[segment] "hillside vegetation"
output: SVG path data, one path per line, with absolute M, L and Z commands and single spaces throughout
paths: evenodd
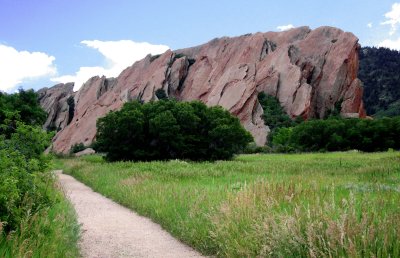
M 76 243 L 78 234 L 77 227 L 73 210 L 56 187 L 56 183 L 53 176 L 50 172 L 51 166 L 51 158 L 43 154 L 53 135 L 42 130 L 41 126 L 47 115 L 40 107 L 37 100 L 37 95 L 32 91 L 25 91 L 21 90 L 18 94 L 0 94 L 0 257 L 69 257 L 78 255 Z
M 107 163 L 99 156 L 62 160 L 67 172 L 104 195 L 142 214 L 151 218 L 175 236 L 207 255 L 215 255 L 219 257 L 255 257 L 259 256 L 290 257 L 400 257 L 400 187 L 400 153 L 393 152 L 366 154 L 355 152 L 342 153 L 278 155 L 241 155 L 230 161 L 194 163 L 176 160 L 161 162 L 125 162 Z
M 360 49 L 360 67 L 358 76 L 364 84 L 364 95 L 363 99 L 368 115 L 372 115 L 377 117 L 390 116 L 396 116 L 400 115 L 400 53 L 397 51 L 384 48 L 365 47 Z

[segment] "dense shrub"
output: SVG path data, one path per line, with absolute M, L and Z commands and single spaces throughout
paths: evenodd
M 47 193 L 47 183 L 50 179 L 48 174 L 42 173 L 46 168 L 48 164 L 48 158 L 43 155 L 43 152 L 50 142 L 52 135 L 40 129 L 46 118 L 46 112 L 40 107 L 37 94 L 33 91 L 20 90 L 17 94 L 10 94 L 0 93 L 0 227 L 6 232 L 17 229 L 22 221 L 30 216 L 44 206 L 48 206 L 51 202 L 51 198 Z
M 281 106 L 279 102 L 279 100 L 274 97 L 265 94 L 265 93 L 261 92 L 258 96 L 258 99 L 264 111 L 263 118 L 266 125 L 273 131 L 276 129 L 284 127 L 290 127 L 295 125 L 296 123 L 290 119 L 290 118 L 286 113 Z
M 42 173 L 48 165 L 48 159 L 42 154 L 44 150 L 50 142 L 51 136 L 43 131 L 38 127 L 29 126 L 19 122 L 14 133 L 12 133 L 10 139 L 6 139 L 5 135 L 0 135 L 0 220 L 6 232 L 17 228 L 20 222 L 26 217 L 38 211 L 42 207 L 51 204 L 51 198 L 47 193 L 47 185 L 46 183 L 49 179 L 49 175 Z
M 251 136 L 241 125 L 239 120 L 221 107 L 213 107 L 209 108 L 204 104 L 198 101 L 190 102 L 179 102 L 172 100 L 161 100 L 161 101 L 142 104 L 138 102 L 127 102 L 120 111 L 112 112 L 97 121 L 97 127 L 96 142 L 93 147 L 98 151 L 107 153 L 106 159 L 110 161 L 123 160 L 156 160 L 175 159 L 208 160 L 228 159 L 241 150 L 252 140 Z
M 70 150 L 70 154 L 72 154 L 77 153 L 86 149 L 86 146 L 82 143 L 77 143 L 73 145 L 72 146 Z
M 163 89 L 160 89 L 156 90 L 155 94 L 156 96 L 159 100 L 163 100 L 168 99 L 168 97 L 166 93 Z
M 271 153 L 272 151 L 271 147 L 266 145 L 264 146 L 258 146 L 255 142 L 251 142 L 245 147 L 242 153 L 244 154 L 248 154 L 265 153 Z
M 312 120 L 302 123 L 290 129 L 284 128 L 277 131 L 272 141 L 274 148 L 279 151 L 292 151 L 296 150 L 301 151 L 344 151 L 354 149 L 368 152 L 379 151 L 385 151 L 391 148 L 396 149 L 400 149 L 400 116 L 393 118 L 386 118 L 373 120 L 359 119 L 344 119 Z

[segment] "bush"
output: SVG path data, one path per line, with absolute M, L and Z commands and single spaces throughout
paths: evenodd
M 347 119 L 333 118 L 325 120 L 313 120 L 307 121 L 292 128 L 282 128 L 276 131 L 272 139 L 272 145 L 275 151 L 281 152 L 294 151 L 294 150 L 311 152 L 318 151 L 345 151 L 355 149 L 368 152 L 381 151 L 385 151 L 391 148 L 396 149 L 400 149 L 400 116 L 393 118 L 386 118 L 373 120 L 359 119 Z
M 112 112 L 97 121 L 97 132 L 94 147 L 97 152 L 106 152 L 106 159 L 110 161 L 125 160 L 158 160 L 175 159 L 208 160 L 228 159 L 243 149 L 252 139 L 251 135 L 241 126 L 239 120 L 221 107 L 213 107 L 209 108 L 204 104 L 198 101 L 190 102 L 179 102 L 172 100 L 161 100 L 161 101 L 142 104 L 138 102 L 125 103 L 120 111 Z
M 292 137 L 293 128 L 289 127 L 281 127 L 283 128 L 276 129 L 274 133 L 271 137 L 271 144 L 273 147 L 274 152 L 284 153 L 288 153 L 295 152 L 296 148 L 292 143 L 291 137 Z
M 82 143 L 77 143 L 73 145 L 72 145 L 70 150 L 70 154 L 72 154 L 77 153 L 86 149 L 86 146 Z
M 249 143 L 243 151 L 243 154 L 248 154 L 265 153 L 271 153 L 272 151 L 272 149 L 268 146 L 259 146 L 254 142 L 250 143 Z
M 295 122 L 291 120 L 289 116 L 286 113 L 281 106 L 279 102 L 279 100 L 274 97 L 265 94 L 265 93 L 261 92 L 258 96 L 258 99 L 260 103 L 263 108 L 264 112 L 263 116 L 264 122 L 271 130 L 272 131 L 279 128 L 286 127 L 290 127 L 295 125 Z
M 47 195 L 47 183 L 50 179 L 48 174 L 41 173 L 47 166 L 49 160 L 41 154 L 50 142 L 51 136 L 46 133 L 39 128 L 18 123 L 17 127 L 10 139 L 6 139 L 4 135 L 0 136 L 0 221 L 4 226 L 5 231 L 15 230 L 24 218 L 37 211 L 42 207 L 51 204 L 51 197 Z
M 166 93 L 163 89 L 157 89 L 155 93 L 156 97 L 160 100 L 164 100 L 168 99 L 168 97 Z

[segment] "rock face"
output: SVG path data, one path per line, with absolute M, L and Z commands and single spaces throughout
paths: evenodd
M 58 84 L 50 88 L 44 88 L 39 90 L 38 92 L 40 104 L 43 108 L 48 114 L 48 118 L 43 126 L 44 129 L 53 129 L 60 130 L 64 128 L 68 125 L 69 119 L 69 111 L 68 98 L 74 95 L 73 88 L 75 83 L 69 83 L 65 84 Z
M 71 145 L 81 142 L 87 145 L 94 140 L 96 129 L 96 119 L 106 114 L 111 110 L 119 109 L 125 101 L 134 100 L 148 101 L 157 99 L 154 92 L 162 87 L 169 96 L 182 100 L 200 100 L 210 106 L 221 105 L 239 118 L 244 127 L 252 133 L 257 144 L 264 145 L 269 131 L 261 117 L 263 111 L 257 99 L 258 92 L 264 92 L 278 98 L 287 113 L 292 117 L 321 118 L 340 101 L 342 116 L 353 117 L 365 116 L 362 100 L 362 84 L 357 78 L 359 40 L 352 34 L 333 27 L 321 27 L 311 31 L 308 27 L 301 27 L 283 32 L 272 32 L 251 34 L 233 38 L 223 37 L 196 47 L 166 52 L 159 56 L 148 56 L 124 70 L 117 79 L 108 79 L 104 77 L 93 77 L 75 94 L 76 105 L 74 117 L 71 123 L 60 131 L 54 139 L 53 147 L 56 152 L 68 152 Z

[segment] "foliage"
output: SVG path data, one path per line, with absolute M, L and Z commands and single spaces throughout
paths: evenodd
M 400 257 L 400 235 L 400 188 L 400 152 L 365 153 L 353 152 L 343 153 L 240 155 L 230 161 L 210 162 L 187 162 L 176 160 L 160 162 L 129 162 L 105 163 L 100 156 L 94 156 L 62 160 L 65 164 L 65 171 L 71 174 L 97 191 L 128 207 L 158 223 L 173 235 L 200 251 L 205 255 L 219 257 L 378 257 Z
M 125 103 L 120 111 L 112 112 L 97 121 L 97 127 L 96 142 L 93 147 L 98 151 L 107 153 L 106 159 L 110 161 L 125 160 L 156 160 L 175 159 L 208 160 L 229 159 L 236 153 L 243 149 L 252 138 L 250 134 L 241 126 L 239 120 L 221 107 L 213 107 L 209 108 L 204 104 L 198 101 L 190 102 L 177 102 L 173 100 L 163 100 L 144 104 L 137 102 Z
M 51 205 L 51 198 L 47 193 L 47 181 L 49 181 L 49 175 L 40 173 L 48 166 L 48 159 L 41 154 L 48 145 L 50 141 L 50 136 L 39 128 L 18 123 L 16 130 L 12 135 L 10 139 L 5 139 L 5 136 L 0 136 L 0 222 L 4 224 L 6 231 L 13 230 L 17 228 L 19 224 L 25 217 L 29 213 L 33 213 L 39 210 L 43 206 Z
M 79 252 L 77 244 L 79 236 L 79 228 L 74 210 L 70 203 L 66 200 L 61 191 L 57 188 L 52 179 L 48 178 L 49 180 L 47 191 L 47 195 L 53 199 L 53 204 L 50 206 L 43 207 L 37 212 L 28 212 L 18 225 L 18 229 L 7 234 L 0 229 L 0 257 L 10 258 L 17 257 L 79 257 Z
M 377 117 L 390 116 L 400 116 L 400 110 L 399 105 L 400 97 L 400 75 L 399 71 L 400 63 L 400 53 L 397 51 L 385 48 L 365 47 L 360 49 L 360 67 L 358 76 L 364 84 L 364 95 L 363 99 L 368 115 L 376 115 Z
M 82 143 L 77 143 L 73 145 L 72 145 L 70 150 L 70 154 L 72 154 L 77 153 L 86 149 L 86 146 Z
M 272 147 L 271 151 L 278 152 L 292 152 L 296 149 L 289 143 L 289 137 L 291 133 L 291 127 L 295 126 L 303 121 L 301 117 L 298 117 L 295 121 L 291 120 L 279 103 L 279 100 L 274 97 L 265 94 L 262 92 L 258 94 L 258 99 L 264 111 L 263 117 L 265 125 L 267 125 L 271 130 L 268 136 L 267 142 L 270 147 Z
M 168 97 L 166 93 L 163 89 L 159 88 L 161 89 L 156 90 L 155 94 L 158 99 L 160 100 L 164 100 L 168 99 Z
M 266 145 L 267 146 L 259 146 L 254 142 L 250 142 L 243 151 L 242 153 L 245 154 L 265 153 L 271 153 L 272 151 L 270 147 Z
M 0 127 L 0 134 L 5 134 L 7 138 L 13 133 L 16 127 L 17 120 L 28 125 L 42 126 L 46 120 L 47 116 L 46 112 L 42 109 L 39 103 L 37 94 L 32 90 L 27 90 L 20 89 L 18 93 L 14 94 L 8 94 L 0 92 L 0 123 L 3 127 Z
M 283 127 L 274 131 L 270 138 L 271 139 L 271 143 L 270 143 L 273 147 L 274 151 L 280 153 L 286 153 L 295 152 L 296 149 L 293 145 L 291 139 L 293 128 L 291 127 Z
M 53 176 L 47 171 L 49 164 L 50 158 L 42 153 L 49 144 L 53 134 L 44 132 L 40 127 L 46 118 L 46 113 L 38 106 L 37 95 L 32 91 L 21 90 L 16 94 L 0 94 L 0 257 L 76 257 L 78 253 L 77 245 L 78 228 L 75 217 L 69 204 L 63 198 L 60 192 L 55 189 L 55 182 Z
M 333 118 L 325 120 L 309 120 L 290 129 L 281 129 L 274 136 L 272 143 L 274 147 L 286 146 L 299 151 L 342 151 L 354 149 L 368 152 L 379 151 L 385 151 L 391 148 L 396 149 L 400 149 L 400 117 L 387 118 L 371 120 L 363 119 L 343 119 Z
M 274 97 L 267 95 L 263 92 L 262 92 L 258 94 L 258 99 L 264 111 L 263 118 L 266 125 L 273 131 L 276 129 L 284 127 L 290 127 L 294 125 L 295 124 L 286 113 L 281 106 L 278 100 Z

